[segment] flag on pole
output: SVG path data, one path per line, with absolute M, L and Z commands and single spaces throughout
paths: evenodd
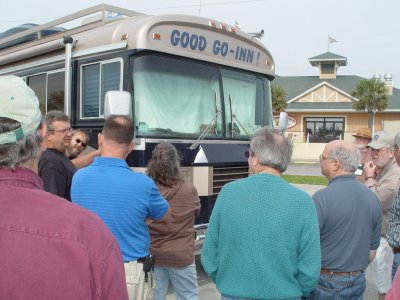
M 328 35 L 329 43 L 339 42 L 337 40 L 333 38 Z

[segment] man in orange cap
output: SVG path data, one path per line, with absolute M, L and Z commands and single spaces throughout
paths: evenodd
M 363 165 L 367 162 L 372 160 L 370 150 L 367 146 L 371 142 L 372 138 L 372 133 L 370 128 L 366 127 L 363 127 L 358 130 L 356 134 L 353 135 L 355 138 L 354 144 L 361 154 L 359 163 L 358 168 L 355 173 L 357 175 L 357 179 L 362 182 L 364 182 L 364 176 L 362 176 L 363 172 L 362 174 Z

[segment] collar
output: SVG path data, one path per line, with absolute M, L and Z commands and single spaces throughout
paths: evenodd
M 395 161 L 395 157 L 392 158 L 388 161 L 384 167 L 382 172 L 374 179 L 377 181 L 378 181 L 392 168 L 393 164 L 397 164 L 396 159 Z
M 46 148 L 46 150 L 44 151 L 52 152 L 56 154 L 57 154 L 61 155 L 59 154 L 65 155 L 65 154 L 64 152 L 60 152 L 60 151 L 54 148 Z
M 356 175 L 353 173 L 348 173 L 350 174 L 346 174 L 338 175 L 333 178 L 329 181 L 328 185 L 335 181 L 341 181 L 356 180 Z
M 109 157 L 103 157 L 99 156 L 101 157 L 95 157 L 92 165 L 95 166 L 111 166 L 124 167 L 129 168 L 129 167 L 125 160 L 119 158 Z
M 34 172 L 30 169 L 21 167 L 17 167 L 15 171 L 8 169 L 4 169 L 0 168 L 0 185 L 5 185 L 19 187 L 24 187 L 36 189 L 43 189 L 43 183 L 39 176 Z

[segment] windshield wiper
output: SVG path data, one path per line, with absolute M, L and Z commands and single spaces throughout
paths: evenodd
M 218 111 L 217 102 L 217 93 L 215 89 L 214 91 L 214 95 L 215 95 L 214 99 L 215 109 L 215 116 L 207 126 L 201 133 L 197 140 L 188 148 L 191 150 L 195 149 L 206 136 L 214 125 L 216 126 L 216 131 L 217 129 L 217 124 L 219 115 L 223 113 L 219 110 Z
M 236 129 L 235 126 L 236 125 L 233 121 L 235 120 L 247 135 L 251 135 L 249 133 L 246 129 L 241 123 L 239 120 L 233 112 L 232 105 L 232 99 L 230 93 L 229 95 L 229 101 L 230 107 L 231 121 L 230 125 L 231 129 L 231 135 L 232 139 L 235 131 L 235 130 L 240 132 L 237 127 Z

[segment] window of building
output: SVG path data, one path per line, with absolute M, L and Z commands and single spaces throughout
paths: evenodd
M 106 92 L 113 90 L 122 90 L 122 62 L 113 60 L 114 61 L 105 61 L 81 66 L 81 118 L 98 118 L 104 116 L 104 99 Z
M 305 117 L 306 131 L 306 141 L 310 142 L 319 143 L 325 143 L 329 142 L 333 140 L 339 140 L 343 139 L 344 129 L 344 117 Z

